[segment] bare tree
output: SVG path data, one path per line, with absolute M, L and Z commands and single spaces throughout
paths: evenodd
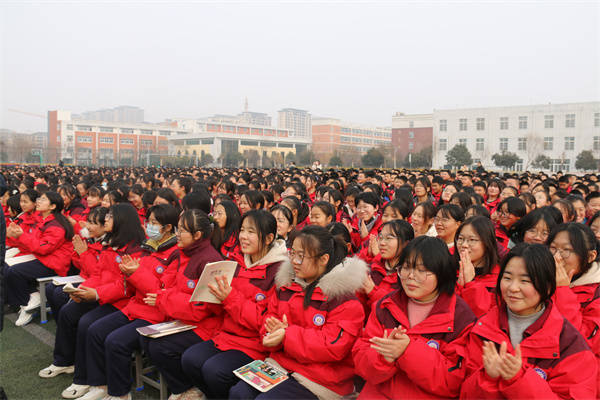
M 534 132 L 530 132 L 526 137 L 526 146 L 527 162 L 523 169 L 528 170 L 538 156 L 538 155 L 543 154 L 543 146 L 544 142 L 543 137 Z

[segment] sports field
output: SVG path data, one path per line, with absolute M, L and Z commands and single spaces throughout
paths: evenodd
M 24 327 L 16 327 L 13 322 L 17 319 L 17 314 L 8 314 L 4 321 L 4 328 L 0 335 L 0 386 L 3 386 L 9 400 L 18 399 L 60 399 L 62 391 L 72 383 L 72 374 L 63 374 L 51 379 L 43 379 L 38 376 L 38 371 L 52 363 L 52 354 L 56 325 L 50 314 L 47 324 L 40 324 L 39 316 L 35 317 L 32 322 Z M 147 385 L 143 390 L 137 391 L 132 387 L 133 399 L 159 399 L 159 391 Z

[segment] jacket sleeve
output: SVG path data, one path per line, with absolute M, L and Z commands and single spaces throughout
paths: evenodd
M 297 325 L 290 325 L 286 330 L 283 346 L 283 351 L 301 363 L 342 361 L 347 356 L 360 333 L 364 320 L 364 312 L 361 303 L 354 299 L 345 302 L 328 313 L 325 324 L 318 328 L 308 328 Z
M 374 287 L 372 291 L 367 295 L 367 304 L 370 309 L 378 300 L 379 300 L 385 296 L 393 290 L 390 286 L 383 282 L 379 285 Z
M 79 255 L 74 251 L 73 261 L 77 260 L 76 266 L 78 267 L 80 271 L 88 275 L 89 276 L 93 276 L 98 267 L 98 261 L 97 256 L 97 252 L 89 249 Z
M 439 350 L 429 347 L 421 336 L 413 336 L 405 351 L 396 361 L 396 365 L 405 372 L 408 378 L 427 392 L 443 397 L 457 397 L 460 392 L 460 387 L 465 377 L 465 369 L 461 368 L 462 358 L 459 354 L 464 346 L 470 326 L 468 326 L 457 339 L 445 345 Z
M 112 304 L 122 299 L 133 295 L 133 291 L 130 286 L 126 285 L 123 274 L 110 273 L 103 270 L 101 279 L 102 283 L 95 287 L 98 295 L 99 304 Z
M 595 299 L 589 304 L 586 307 L 582 308 L 577 296 L 570 287 L 566 286 L 557 287 L 554 297 L 554 301 L 563 316 L 568 319 L 575 328 L 579 331 L 589 344 L 595 354 L 600 354 L 600 299 Z
M 223 303 L 224 309 L 231 317 L 235 322 L 259 333 L 263 323 L 263 322 L 268 302 L 271 296 L 275 296 L 275 286 L 273 285 L 266 294 L 266 298 L 257 302 L 254 298 L 245 298 L 242 293 L 234 287 Z
M 166 268 L 159 278 L 153 271 L 153 263 L 148 261 L 144 262 L 144 257 L 140 261 L 140 267 L 132 274 L 127 279 L 137 290 L 143 293 L 156 293 L 161 289 L 167 287 L 163 279 L 169 272 L 169 276 L 176 274 L 179 263 L 179 258 L 174 259 Z M 170 273 L 174 270 L 174 274 Z
M 57 227 L 48 227 L 39 238 L 33 233 L 23 232 L 18 239 L 19 246 L 34 254 L 45 255 L 49 255 L 61 247 L 65 241 L 65 230 Z
M 190 303 L 189 301 L 191 294 L 183 292 L 176 287 L 171 288 L 160 292 L 157 297 L 157 306 L 161 312 L 173 319 L 178 319 L 188 321 L 201 321 L 211 315 L 217 315 L 222 312 L 222 308 L 219 304 L 205 303 Z
M 564 359 L 554 368 L 551 375 L 547 381 L 541 378 L 533 368 L 529 367 L 524 369 L 512 380 L 508 381 L 500 380 L 499 387 L 502 394 L 508 398 L 555 399 L 589 399 L 596 398 L 597 384 L 597 362 L 591 351 L 582 351 Z
M 377 302 L 373 306 L 365 328 L 363 331 L 362 336 L 357 339 L 352 350 L 354 364 L 356 373 L 362 377 L 368 382 L 374 385 L 379 384 L 393 378 L 397 371 L 396 366 L 392 363 L 387 362 L 378 352 L 371 347 L 370 339 L 373 337 L 383 337 L 384 329 L 377 318 L 376 308 Z
M 484 282 L 479 282 L 476 280 L 466 283 L 464 287 L 457 285 L 457 294 L 464 299 L 476 316 L 480 316 L 488 312 L 494 304 L 494 293 L 489 292 Z
M 498 379 L 493 379 L 488 376 L 483 366 L 482 355 L 482 349 L 483 343 L 480 338 L 475 335 L 471 334 L 467 338 L 467 344 L 464 350 L 465 357 L 464 364 L 466 378 L 462 384 L 460 398 L 471 399 L 497 399 L 502 397 L 498 388 Z

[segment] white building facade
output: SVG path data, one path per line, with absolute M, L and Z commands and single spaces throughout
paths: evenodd
M 291 130 L 294 136 L 298 137 L 311 138 L 311 114 L 304 110 L 289 108 L 285 108 L 278 111 L 278 128 Z
M 543 154 L 551 159 L 550 171 L 575 171 L 576 156 L 583 150 L 592 150 L 595 158 L 600 159 L 600 102 L 579 103 L 461 109 L 447 110 L 433 110 L 433 168 L 442 168 L 446 166 L 446 153 L 457 144 L 465 144 L 475 162 L 480 161 L 487 170 L 499 170 L 492 160 L 492 155 L 507 152 L 516 153 L 520 159 L 515 166 L 515 170 L 520 171 L 532 168 L 532 164 L 538 155 Z

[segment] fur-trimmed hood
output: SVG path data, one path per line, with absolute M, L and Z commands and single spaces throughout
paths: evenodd
M 588 284 L 599 283 L 600 281 L 600 262 L 594 261 L 587 272 L 576 280 L 570 283 L 570 287 L 580 286 Z
M 329 272 L 321 277 L 317 286 L 330 299 L 356 293 L 354 292 L 361 288 L 368 272 L 368 267 L 366 263 L 357 257 L 343 259 L 345 260 L 336 266 Z M 290 285 L 295 280 L 295 275 L 293 267 L 290 261 L 286 260 L 280 267 L 275 278 L 277 288 Z
M 248 255 L 244 255 L 244 261 L 247 269 L 249 269 L 255 266 L 276 263 L 274 262 L 287 261 L 288 259 L 288 253 L 285 241 L 281 239 L 276 239 L 273 245 L 266 255 L 261 259 L 254 263 L 252 263 L 250 258 Z

